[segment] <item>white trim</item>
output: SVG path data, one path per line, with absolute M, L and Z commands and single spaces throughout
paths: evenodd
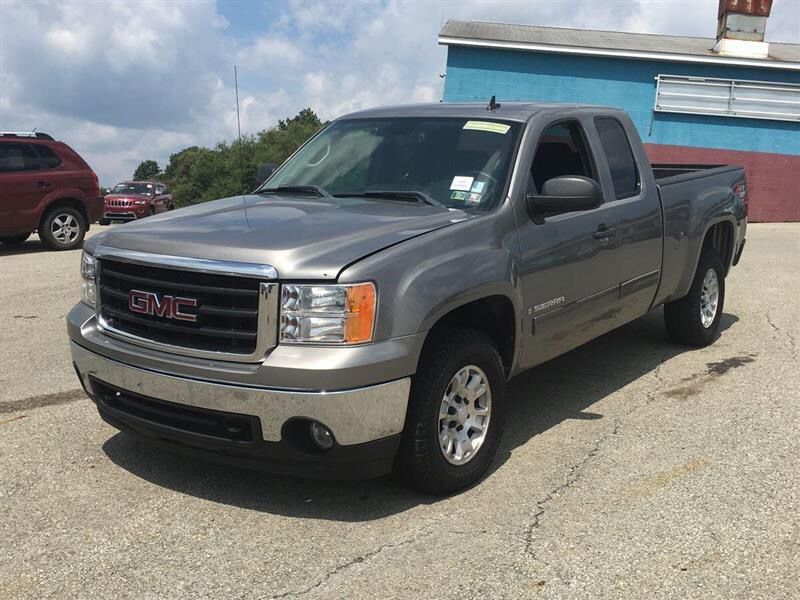
M 561 54 L 601 56 L 636 59 L 691 63 L 699 63 L 732 66 L 740 66 L 800 71 L 800 62 L 773 61 L 753 59 L 732 58 L 724 56 L 699 56 L 675 53 L 605 49 L 574 46 L 541 44 L 525 42 L 510 42 L 504 41 L 471 39 L 445 36 L 439 36 L 438 44 L 445 45 L 477 47 Z

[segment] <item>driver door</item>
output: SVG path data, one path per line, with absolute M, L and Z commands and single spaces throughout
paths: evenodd
M 565 175 L 578 175 L 597 180 L 603 190 L 603 203 L 592 210 L 530 215 L 524 197 L 516 199 L 520 252 L 520 275 L 526 310 L 526 328 L 522 362 L 524 367 L 533 366 L 565 352 L 613 328 L 614 315 L 619 311 L 619 293 L 616 274 L 618 212 L 609 195 L 607 177 L 599 172 L 594 155 L 596 149 L 587 133 L 588 129 L 578 117 L 551 123 L 545 127 L 538 138 L 527 176 L 528 182 L 525 193 L 541 193 L 544 182 L 552 178 Z

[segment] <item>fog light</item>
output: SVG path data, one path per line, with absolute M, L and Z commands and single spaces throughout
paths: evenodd
M 328 428 L 321 424 L 313 421 L 310 425 L 310 433 L 313 441 L 318 448 L 322 450 L 329 450 L 333 445 L 334 440 L 332 432 Z

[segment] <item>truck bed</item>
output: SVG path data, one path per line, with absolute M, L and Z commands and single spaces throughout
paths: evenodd
M 659 304 L 685 295 L 689 288 L 706 230 L 721 215 L 731 211 L 736 215 L 737 223 L 729 241 L 736 250 L 744 237 L 746 209 L 741 199 L 734 199 L 733 192 L 736 186 L 746 181 L 743 167 L 727 165 L 657 164 L 652 166 L 661 201 L 664 235 L 663 257 L 661 281 L 655 304 Z
M 678 163 L 674 164 L 665 164 L 652 164 L 652 169 L 656 180 L 658 184 L 670 183 L 674 181 L 684 180 L 682 179 L 673 179 L 686 175 L 698 175 L 702 172 L 702 176 L 714 174 L 710 172 L 720 169 L 727 169 L 732 167 L 725 165 L 709 165 L 687 164 Z

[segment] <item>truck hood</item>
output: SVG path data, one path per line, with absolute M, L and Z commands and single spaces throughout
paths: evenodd
M 249 195 L 229 198 L 200 204 L 117 226 L 86 241 L 85 248 L 90 254 L 98 246 L 185 257 L 265 264 L 275 267 L 281 279 L 335 279 L 345 267 L 361 258 L 403 241 L 468 219 L 469 215 L 461 211 L 402 201 L 355 198 L 310 198 L 275 195 Z

